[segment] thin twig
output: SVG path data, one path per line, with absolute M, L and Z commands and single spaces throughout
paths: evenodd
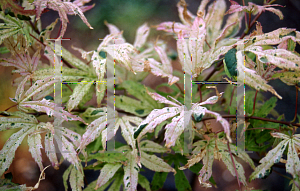
M 233 165 L 235 172 L 238 184 L 239 188 L 240 191 L 242 191 L 241 185 L 240 182 L 238 175 L 238 174 L 234 160 L 232 154 L 229 143 L 229 141 L 227 141 L 227 145 L 229 152 Z
M 297 111 L 298 97 L 298 84 L 296 84 L 296 99 L 295 110 L 294 119 L 291 121 L 292 123 L 296 121 L 297 117 Z
M 177 82 L 175 84 L 179 89 L 181 92 L 182 93 L 184 93 L 184 91 Z
M 199 93 L 200 97 L 200 104 L 202 101 L 202 93 L 200 84 L 198 84 Z
M 29 35 L 32 37 L 37 41 L 44 46 L 46 46 L 46 44 L 45 44 L 38 39 L 34 36 L 31 34 Z
M 68 84 L 64 84 L 71 90 L 72 93 L 73 91 L 73 90 Z
M 273 169 L 274 172 L 283 177 L 289 180 L 293 180 L 293 179 L 289 177 L 284 175 Z
M 14 104 L 16 105 L 13 105 L 9 107 L 6 109 L 4 110 L 7 111 L 12 108 L 18 105 L 19 104 Z
M 255 94 L 253 106 L 251 117 L 255 112 L 256 100 L 258 92 L 258 91 L 257 89 Z
M 265 121 L 276 123 L 278 123 L 282 124 L 295 126 L 300 127 L 300 124 L 298 123 L 293 123 L 285 121 L 274 120 L 272 119 L 265 118 L 253 116 L 235 115 L 221 115 L 223 119 L 224 118 L 240 118 L 253 119 Z M 202 121 L 206 120 L 215 119 L 214 117 L 205 117 L 207 118 L 203 118 Z
M 230 101 L 230 105 L 228 106 L 231 106 L 233 98 L 234 93 L 236 86 L 234 86 L 231 97 Z
M 240 39 L 243 39 L 248 33 L 252 27 L 261 15 L 262 13 L 262 12 L 258 14 L 253 20 L 248 28 L 248 30 L 247 30 L 241 35 Z
M 259 128 L 255 128 L 245 129 L 248 130 L 255 130 L 259 129 L 264 130 L 271 130 L 279 132 L 279 130 L 277 129 L 271 128 L 267 128 L 261 127 Z

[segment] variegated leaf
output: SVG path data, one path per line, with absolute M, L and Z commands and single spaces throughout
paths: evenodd
M 176 115 L 182 111 L 183 109 L 183 107 L 166 107 L 162 109 L 154 109 L 140 125 L 135 133 L 135 138 L 136 136 L 139 141 L 142 137 L 142 136 L 149 132 L 153 131 L 156 126 L 167 119 L 172 117 Z
M 142 151 L 141 152 L 141 158 L 140 160 L 143 165 L 147 168 L 154 171 L 161 172 L 171 172 L 176 173 L 175 169 L 174 169 L 167 163 L 163 161 L 164 160 L 160 158 L 155 155 L 150 155 Z
M 90 124 L 87 126 L 86 131 L 82 136 L 81 143 L 79 147 L 80 150 L 83 150 L 89 143 L 93 142 L 96 138 L 100 136 L 101 132 L 105 129 L 106 125 L 107 125 L 106 116 L 102 116 L 95 120 Z
M 11 129 L 22 128 L 26 128 L 31 127 L 38 124 L 38 122 L 35 116 L 34 115 L 30 115 L 19 111 L 14 112 L 10 112 L 2 111 L 1 113 L 0 111 L 0 115 L 13 116 L 15 116 L 19 118 L 1 117 L 0 118 L 0 131 L 3 131 Z
M 295 141 L 292 139 L 289 144 L 288 152 L 287 155 L 286 172 L 290 173 L 293 177 L 294 184 L 300 189 L 300 181 L 299 177 L 300 167 L 300 161 L 298 156 L 297 149 L 295 147 Z
M 124 176 L 123 180 L 124 184 L 124 190 L 127 191 L 135 191 L 137 188 L 138 180 L 139 168 L 136 162 L 136 160 L 135 156 L 137 156 L 137 150 L 132 150 L 132 151 L 127 153 L 127 155 L 128 161 L 126 166 L 124 166 Z
M 283 98 L 279 95 L 277 93 L 273 88 L 273 87 L 267 84 L 267 83 L 262 77 L 255 73 L 255 71 L 249 69 L 244 66 L 244 59 L 241 51 L 238 51 L 236 55 L 237 61 L 237 68 L 239 73 L 238 78 L 239 81 L 244 81 L 245 79 L 246 84 L 256 89 L 256 90 L 260 90 L 269 91 L 275 95 L 280 99 L 282 99 Z M 244 74 L 246 75 L 243 75 Z
M 281 71 L 283 72 L 278 72 L 271 76 L 273 77 L 270 78 L 275 79 L 280 79 L 280 80 L 288 85 L 293 86 L 298 83 L 300 82 L 300 72 L 295 72 Z
M 15 152 L 22 142 L 25 137 L 26 136 L 31 133 L 35 131 L 36 127 L 37 126 L 32 126 L 34 127 L 27 127 L 23 128 L 17 132 L 12 135 L 6 142 L 1 151 L 0 152 L 0 175 L 2 176 L 5 171 L 7 171 L 15 155 Z
M 182 133 L 184 131 L 184 127 L 185 123 L 189 123 L 184 121 L 186 119 L 190 120 L 190 115 L 186 117 L 185 114 L 186 112 L 184 111 L 180 113 L 180 116 L 175 117 L 171 120 L 173 121 L 167 125 L 166 125 L 165 129 L 166 129 L 165 135 L 166 147 L 169 148 L 175 145 L 175 142 Z
M 77 84 L 73 91 L 72 95 L 71 95 L 66 107 L 67 107 L 69 112 L 79 105 L 80 101 L 84 98 L 90 89 L 91 86 L 93 85 L 92 82 L 87 82 L 81 81 L 81 83 Z
M 136 49 L 140 49 L 145 43 L 150 32 L 150 28 L 148 27 L 147 23 L 144 23 L 144 24 L 140 26 L 137 30 L 135 40 L 133 45 Z
M 28 108 L 33 109 L 39 112 L 43 112 L 47 113 L 48 116 L 60 117 L 67 121 L 70 120 L 77 120 L 82 122 L 85 123 L 83 119 L 82 119 L 78 116 L 72 114 L 64 110 L 63 109 L 62 107 L 58 107 L 55 103 L 49 101 L 49 100 L 44 99 L 40 101 L 28 101 L 22 102 L 19 106 L 21 109 L 26 108 Z
M 281 20 L 283 19 L 283 15 L 281 11 L 277 9 L 273 8 L 270 7 L 273 6 L 282 6 L 277 4 L 267 5 L 262 5 L 264 6 L 257 5 L 251 2 L 248 2 L 248 6 L 242 6 L 240 5 L 236 2 L 232 0 L 230 0 L 231 4 L 230 8 L 227 12 L 227 14 L 230 14 L 236 12 L 240 12 L 244 11 L 245 12 L 252 13 L 255 15 L 256 15 L 265 11 L 269 11 L 272 12 L 278 16 Z
M 84 175 L 84 174 L 82 166 L 80 165 L 78 169 L 72 165 L 71 164 L 65 172 L 64 172 L 63 176 L 63 180 L 65 188 L 66 191 L 68 190 L 68 186 L 67 181 L 69 178 L 70 185 L 72 190 L 77 191 L 81 191 L 84 186 L 84 181 L 83 183 Z
M 58 165 L 59 166 L 57 157 L 56 152 L 54 141 L 54 136 L 51 132 L 47 132 L 49 133 L 46 133 L 45 138 L 45 150 L 46 154 L 50 161 L 52 165 L 55 169 L 58 169 Z
M 279 162 L 284 151 L 288 143 L 290 143 L 290 140 L 286 140 L 288 139 L 281 141 L 274 149 L 270 150 L 266 156 L 262 159 L 260 161 L 261 164 L 255 168 L 255 171 L 251 174 L 250 179 L 251 180 L 258 178 L 261 178 L 270 173 L 270 168 L 274 165 L 272 164 L 277 163 Z
M 32 134 L 28 136 L 28 140 L 29 151 L 34 159 L 38 165 L 41 171 L 43 170 L 42 157 L 41 149 L 43 149 L 42 143 L 41 140 L 41 135 L 38 133 L 34 134 Z
M 106 164 L 105 164 L 101 170 L 101 172 L 97 180 L 96 187 L 95 189 L 97 189 L 107 183 L 114 175 L 122 165 L 121 163 L 117 163 L 113 164 L 108 163 Z
M 67 140 L 64 136 L 60 135 L 62 137 L 58 137 L 60 136 L 56 134 L 54 136 L 58 144 L 60 145 L 61 143 L 61 147 L 59 146 L 59 149 L 62 154 L 64 158 L 65 159 L 69 161 L 72 164 L 78 169 L 78 167 L 80 164 L 79 159 L 77 155 L 77 153 L 73 144 Z
M 66 30 L 68 21 L 67 14 L 71 15 L 75 14 L 76 15 L 78 14 L 84 23 L 91 29 L 93 29 L 91 26 L 88 22 L 83 13 L 83 11 L 85 11 L 90 9 L 95 5 L 87 6 L 79 6 L 73 2 L 67 2 L 46 0 L 38 0 L 33 2 L 36 7 L 37 13 L 37 19 L 39 19 L 42 12 L 45 8 L 49 8 L 55 11 L 58 11 L 58 13 L 62 22 L 62 27 L 59 38 L 61 38 L 63 37 Z
M 203 158 L 203 164 L 204 164 L 199 173 L 198 180 L 201 185 L 206 183 L 212 175 L 212 166 L 214 159 L 214 150 L 211 143 L 207 145 L 206 149 L 206 153 L 204 157 Z
M 165 153 L 169 151 L 169 150 L 161 145 L 159 145 L 159 144 L 149 140 L 144 140 L 140 142 L 140 145 L 141 151 L 148 152 L 163 153 Z

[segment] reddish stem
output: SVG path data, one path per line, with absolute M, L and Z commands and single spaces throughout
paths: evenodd
M 292 123 L 296 121 L 295 120 L 297 119 L 297 112 L 298 98 L 298 86 L 296 83 L 296 99 L 295 110 L 294 119 L 291 121 Z
M 19 104 L 14 104 L 16 105 L 13 105 L 9 107 L 6 109 L 4 110 L 7 111 L 12 108 L 18 105 Z
M 236 86 L 234 86 L 231 97 L 230 101 L 230 105 L 228 106 L 231 106 L 233 98 L 234 93 Z
M 298 123 L 293 123 L 285 121 L 274 120 L 272 119 L 265 118 L 253 116 L 249 116 L 239 115 L 238 116 L 234 115 L 221 115 L 223 119 L 224 118 L 243 118 L 245 117 L 247 119 L 253 119 L 265 121 L 276 123 L 278 123 L 282 124 L 295 126 L 300 127 L 300 124 Z M 202 121 L 208 120 L 211 119 L 215 119 L 215 117 L 205 117 L 207 118 L 203 118 Z
M 255 95 L 254 100 L 252 114 L 250 115 L 253 115 L 255 111 L 256 101 L 258 91 L 257 89 Z
M 229 143 L 229 141 L 227 141 L 227 145 L 229 152 L 233 165 L 235 172 L 238 184 L 239 188 L 240 191 L 242 191 L 241 185 L 240 182 L 238 175 L 238 173 L 236 169 L 236 167 L 232 154 Z
M 202 101 L 202 93 L 200 84 L 198 84 L 199 93 L 200 97 L 200 104 Z

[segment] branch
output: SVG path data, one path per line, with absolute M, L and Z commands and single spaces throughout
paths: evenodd
M 239 188 L 240 191 L 242 191 L 241 185 L 240 182 L 238 175 L 238 174 L 234 160 L 232 154 L 229 143 L 229 141 L 227 141 L 227 145 L 229 152 L 233 165 L 235 172 L 238 184 Z
M 244 117 L 248 119 L 253 119 L 265 121 L 276 123 L 284 124 L 290 126 L 290 125 L 300 127 L 300 124 L 299 123 L 295 123 L 284 121 L 275 120 L 266 118 L 259 117 L 253 116 L 249 116 L 245 115 L 247 116 L 240 115 L 236 116 L 237 115 L 222 115 L 223 118 L 242 118 Z M 207 118 L 203 118 L 202 120 L 206 120 L 215 119 L 215 117 L 205 117 Z

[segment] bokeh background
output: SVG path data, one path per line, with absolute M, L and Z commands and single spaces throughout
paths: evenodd
M 67 30 L 64 37 L 72 39 L 68 41 L 63 41 L 62 45 L 78 56 L 80 56 L 71 49 L 71 45 L 82 48 L 86 50 L 93 50 L 99 45 L 100 41 L 99 39 L 104 38 L 108 31 L 103 21 L 106 21 L 115 25 L 121 30 L 124 30 L 123 35 L 128 42 L 133 43 L 135 36 L 136 29 L 146 21 L 150 27 L 165 21 L 173 21 L 180 22 L 176 5 L 178 0 L 95 0 L 88 4 L 95 3 L 95 7 L 85 13 L 89 23 L 93 26 L 94 30 L 90 30 L 81 20 L 78 16 L 69 16 L 69 22 Z M 268 12 L 263 13 L 258 21 L 262 23 L 264 33 L 269 32 L 281 27 L 294 28 L 300 31 L 300 0 L 278 0 L 275 2 L 285 7 L 278 7 L 284 13 L 284 19 L 280 20 L 275 14 Z M 25 139 L 22 145 L 18 148 L 15 159 L 12 164 L 10 170 L 13 175 L 13 181 L 22 184 L 26 183 L 29 186 L 33 186 L 37 181 L 40 173 L 37 166 L 28 151 L 29 150 Z M 287 86 L 277 80 L 269 82 L 284 99 L 278 100 L 276 110 L 281 114 L 285 114 L 286 120 L 292 120 L 294 116 L 295 96 L 295 88 Z M 13 104 L 8 97 L 15 97 L 14 93 L 16 89 L 11 83 L 19 74 L 11 74 L 12 67 L 0 67 L 0 110 L 4 110 Z M 213 168 L 213 176 L 218 186 L 209 190 L 220 190 L 231 191 L 237 189 L 237 183 L 235 177 L 233 177 L 222 162 L 215 161 Z M 65 190 L 62 181 L 62 174 L 69 164 L 65 161 L 57 171 L 52 168 L 46 169 L 46 180 L 41 181 L 39 190 L 50 191 L 54 190 L 61 191 Z M 249 185 L 264 190 L 288 190 L 288 180 L 273 172 L 269 177 L 264 180 L 257 180 Z M 161 39 L 168 41 L 170 47 L 176 50 L 176 41 L 163 33 L 152 28 L 149 39 L 154 41 L 159 34 Z M 58 14 L 52 10 L 42 15 L 41 19 L 43 24 L 43 28 L 58 18 Z M 192 186 L 193 190 L 205 190 L 199 186 L 197 177 L 185 170 L 185 172 Z M 173 176 L 170 172 L 162 190 L 171 191 L 176 190 Z M 185 0 L 188 4 L 188 9 L 195 15 L 201 0 Z M 0 133 L 0 149 L 13 132 L 13 131 L 9 131 Z M 99 172 L 87 171 L 85 172 L 88 183 L 98 178 Z M 162 82 L 159 77 L 158 80 L 142 82 L 153 87 Z M 153 172 L 145 169 L 143 173 L 151 183 Z M 243 164 L 246 169 L 246 178 L 251 174 L 250 167 Z M 274 167 L 276 171 L 285 174 L 285 169 Z M 251 2 L 262 4 L 264 0 L 252 0 Z M 53 32 L 54 38 L 58 32 L 58 25 Z M 44 156 L 44 166 L 50 164 Z M 265 93 L 266 97 L 271 97 L 271 93 Z M 230 3 L 226 0 L 228 8 Z M 299 46 L 297 46 L 297 52 L 299 52 Z M 243 1 L 238 0 L 239 4 Z M 144 190 L 139 187 L 138 190 Z M 245 0 L 246 4 L 249 0 Z M 9 111 L 14 111 L 14 108 Z

